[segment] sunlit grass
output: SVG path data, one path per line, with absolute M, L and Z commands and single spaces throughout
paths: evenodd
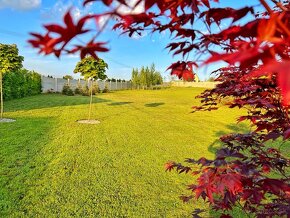
M 233 131 L 245 131 L 248 127 L 244 125 L 235 126 L 235 119 L 241 111 L 224 108 L 213 112 L 191 113 L 191 106 L 199 103 L 195 97 L 203 89 L 181 88 L 150 91 L 138 90 L 134 91 L 130 90 L 98 95 L 94 100 L 92 117 L 101 121 L 99 125 L 90 125 L 80 124 L 74 121 L 87 118 L 89 97 L 80 96 L 42 95 L 5 102 L 6 113 L 5 117 L 17 119 L 16 123 L 0 123 L 0 217 L 189 217 L 194 208 L 207 208 L 206 204 L 201 201 L 187 204 L 182 203 L 179 199 L 180 194 L 187 194 L 186 187 L 191 181 L 189 176 L 165 172 L 164 165 L 169 160 L 182 161 L 186 158 L 213 157 L 216 149 L 219 145 L 216 141 L 219 135 Z

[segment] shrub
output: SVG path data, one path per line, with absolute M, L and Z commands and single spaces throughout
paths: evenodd
M 74 93 L 80 95 L 82 94 L 82 89 L 83 89 L 80 83 L 78 83 L 77 87 L 75 89 Z
M 68 84 L 65 84 L 62 90 L 62 94 L 64 95 L 73 96 L 74 94 L 73 90 L 71 88 Z
M 109 93 L 110 91 L 107 84 L 106 83 L 104 90 L 103 88 L 102 93 Z
M 11 72 L 4 74 L 3 79 L 3 96 L 5 100 L 20 98 L 33 95 L 40 94 L 41 92 L 41 75 L 33 71 L 29 71 L 25 69 L 21 69 L 21 70 L 15 72 Z
M 54 90 L 55 89 L 50 89 L 46 91 L 47 94 L 56 93 Z
M 98 93 L 102 92 L 101 91 L 99 87 L 97 82 L 93 82 L 92 90 L 92 94 L 95 95 Z M 92 89 L 88 90 L 91 91 L 91 90 Z
M 90 95 L 88 86 L 86 84 L 83 88 L 82 86 L 81 93 L 83 96 L 89 96 Z
M 83 88 L 82 86 L 81 93 L 83 96 L 90 96 L 92 90 L 92 94 L 95 95 L 96 95 L 96 94 L 101 92 L 101 90 L 100 90 L 98 85 L 97 82 L 94 82 L 92 87 L 89 88 L 88 85 L 85 85 Z

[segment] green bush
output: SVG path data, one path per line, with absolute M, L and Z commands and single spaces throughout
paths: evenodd
M 77 87 L 75 89 L 74 93 L 77 95 L 81 95 L 82 93 L 82 89 L 83 89 L 80 83 L 78 83 Z
M 98 93 L 102 92 L 101 91 L 99 87 L 97 82 L 93 82 L 92 90 L 92 94 L 95 95 Z M 90 90 L 91 92 L 91 87 Z
M 109 93 L 110 91 L 107 84 L 106 83 L 104 90 L 103 88 L 102 93 Z
M 21 70 L 15 72 L 11 72 L 4 74 L 3 79 L 3 96 L 5 100 L 7 100 L 29 96 L 39 94 L 41 93 L 41 75 L 33 71 L 29 71 L 25 69 L 21 69 Z
M 64 95 L 73 96 L 74 94 L 73 90 L 71 88 L 68 84 L 66 84 L 63 86 L 62 93 Z
M 81 90 L 81 94 L 84 96 L 89 96 L 90 94 L 89 89 L 87 85 L 85 85 Z
M 90 96 L 92 90 L 92 94 L 95 95 L 96 95 L 96 94 L 101 92 L 101 90 L 100 90 L 98 85 L 96 81 L 95 83 L 94 81 L 93 86 L 91 91 L 91 86 L 89 89 L 88 84 L 87 84 L 83 86 L 80 84 L 78 84 L 75 90 L 75 94 L 80 94 L 84 96 Z

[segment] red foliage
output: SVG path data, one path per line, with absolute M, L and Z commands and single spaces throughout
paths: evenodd
M 202 105 L 194 107 L 194 111 L 211 110 L 217 109 L 221 99 L 228 97 L 233 100 L 227 104 L 231 107 L 246 108 L 248 112 L 247 116 L 239 117 L 238 122 L 246 120 L 251 122 L 254 130 L 246 134 L 232 134 L 220 137 L 223 147 L 217 151 L 216 157 L 213 161 L 202 157 L 198 160 L 188 159 L 189 167 L 171 161 L 165 166 L 168 171 L 175 169 L 180 173 L 189 173 L 193 176 L 197 176 L 197 183 L 188 186 L 193 195 L 180 197 L 185 201 L 201 197 L 212 205 L 213 209 L 224 211 L 221 217 L 231 217 L 228 212 L 235 206 L 239 206 L 247 213 L 252 213 L 259 217 L 290 216 L 290 180 L 285 170 L 289 165 L 289 159 L 281 154 L 280 149 L 272 148 L 269 142 L 273 140 L 287 141 L 290 137 L 290 120 L 289 116 L 290 96 L 290 1 L 272 1 L 275 5 L 272 9 L 265 0 L 255 0 L 266 10 L 257 13 L 255 7 L 246 6 L 240 9 L 219 7 L 212 7 L 213 2 L 218 3 L 218 0 L 137 0 L 134 5 L 127 5 L 126 0 L 83 0 L 84 5 L 89 3 L 109 6 L 108 11 L 102 14 L 85 15 L 76 24 L 68 11 L 64 17 L 64 26 L 56 24 L 45 25 L 46 33 L 42 34 L 32 33 L 33 38 L 28 42 L 41 53 L 59 56 L 66 53 L 80 53 L 81 58 L 90 55 L 97 58 L 97 52 L 107 52 L 106 43 L 96 41 L 97 37 L 101 32 L 103 28 L 92 30 L 84 29 L 85 24 L 90 20 L 98 19 L 103 16 L 108 16 L 118 21 L 112 29 L 120 29 L 131 36 L 135 33 L 139 34 L 143 31 L 159 32 L 168 31 L 172 37 L 172 42 L 166 47 L 175 55 L 180 55 L 186 59 L 172 64 L 168 69 L 172 75 L 187 79 L 193 79 L 193 67 L 220 61 L 226 62 L 229 66 L 215 71 L 219 83 L 215 89 L 208 90 L 201 94 Z M 97 31 L 96 36 L 91 40 L 83 45 L 72 45 L 71 40 L 90 31 Z M 133 9 L 144 3 L 144 12 L 120 14 L 118 10 L 121 4 Z M 201 22 L 210 32 L 206 34 L 197 28 L 196 22 Z M 195 210 L 192 216 L 197 217 L 204 210 Z M 200 60 L 204 53 L 211 56 L 206 60 Z M 200 165 L 200 170 L 193 170 L 192 165 Z M 222 24 L 230 19 L 231 23 L 226 26 Z M 188 60 L 189 54 L 196 54 L 192 58 Z

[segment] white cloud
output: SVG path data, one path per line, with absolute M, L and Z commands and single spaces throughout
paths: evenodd
M 67 1 L 63 0 L 57 0 L 54 5 L 50 8 L 45 8 L 47 9 L 42 10 L 42 16 L 46 19 L 54 20 L 58 20 L 63 17 L 63 16 L 69 9 L 73 9 L 71 11 L 71 14 L 75 20 L 77 20 L 84 15 L 90 13 L 91 7 L 89 6 L 82 8 L 82 1 L 70 0 Z
M 75 19 L 79 19 L 82 15 L 82 11 L 78 8 L 77 7 L 72 10 L 72 15 Z
M 144 1 L 143 1 L 135 7 L 134 6 L 137 2 L 139 0 L 132 0 L 128 2 L 127 2 L 129 6 L 129 7 L 123 5 L 118 8 L 118 12 L 122 14 L 129 14 L 127 13 L 136 14 L 141 13 L 145 11 L 145 5 Z
M 77 54 L 69 54 L 65 57 L 72 59 L 79 59 L 80 56 Z
M 10 8 L 20 10 L 28 10 L 40 7 L 41 3 L 41 0 L 0 0 L 0 8 Z
M 110 17 L 110 15 L 103 15 L 105 16 L 101 16 L 98 20 L 97 18 L 97 24 L 99 28 L 103 28 L 104 25 L 109 21 Z
M 130 37 L 137 40 L 138 40 L 142 38 L 147 36 L 149 34 L 146 32 L 142 32 L 141 35 L 140 35 L 135 32 L 136 33 L 132 33 L 134 34 Z

